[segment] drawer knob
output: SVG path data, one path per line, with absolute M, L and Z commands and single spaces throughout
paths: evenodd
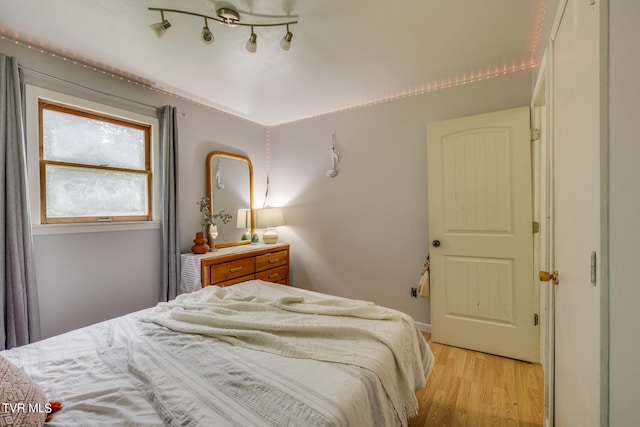
M 242 266 L 238 266 L 240 267 L 230 268 L 229 272 L 230 271 L 231 273 L 235 273 L 241 270 L 242 270 Z
M 267 277 L 270 279 L 272 279 L 278 277 L 279 275 L 278 273 L 275 273 L 271 274 Z
M 279 258 L 272 258 L 274 259 L 270 259 L 267 261 L 271 264 L 275 263 L 279 261 Z

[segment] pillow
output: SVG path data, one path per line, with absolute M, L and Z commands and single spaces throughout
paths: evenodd
M 17 427 L 24 426 L 43 426 L 48 412 L 52 411 L 43 391 L 24 370 L 16 366 L 4 357 L 0 356 L 0 426 L 13 426 Z

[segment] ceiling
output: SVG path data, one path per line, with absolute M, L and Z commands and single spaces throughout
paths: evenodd
M 533 67 L 540 61 L 544 37 L 550 26 L 558 0 L 397 0 L 392 2 L 376 0 L 235 0 L 228 2 L 209 0 L 103 0 L 97 1 L 75 0 L 0 0 L 0 35 L 4 38 L 33 46 L 137 81 L 141 83 L 266 126 L 280 124 L 402 96 L 438 89 Z M 216 39 L 212 45 L 205 45 L 199 37 L 205 20 L 195 16 L 165 13 L 172 25 L 162 38 L 157 38 L 148 26 L 160 20 L 160 12 L 148 11 L 149 7 L 174 8 L 214 17 L 220 6 L 233 6 L 240 14 L 242 22 L 259 23 L 294 19 L 300 22 L 290 27 L 294 35 L 289 52 L 282 50 L 279 43 L 286 31 L 283 27 L 255 28 L 259 46 L 255 54 L 244 49 L 251 30 L 246 27 L 229 28 L 213 22 L 208 23 Z

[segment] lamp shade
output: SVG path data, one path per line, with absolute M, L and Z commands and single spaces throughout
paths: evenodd
M 256 209 L 256 228 L 264 228 L 275 227 L 280 226 L 285 224 L 283 212 L 281 208 L 265 208 L 261 209 Z
M 246 229 L 251 228 L 251 220 L 250 209 L 238 209 L 237 212 L 237 223 L 236 228 L 241 229 Z

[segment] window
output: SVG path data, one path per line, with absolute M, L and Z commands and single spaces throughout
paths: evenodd
M 152 213 L 151 126 L 104 114 L 42 100 L 38 101 L 39 122 L 40 218 L 41 224 L 135 221 L 151 221 Z

